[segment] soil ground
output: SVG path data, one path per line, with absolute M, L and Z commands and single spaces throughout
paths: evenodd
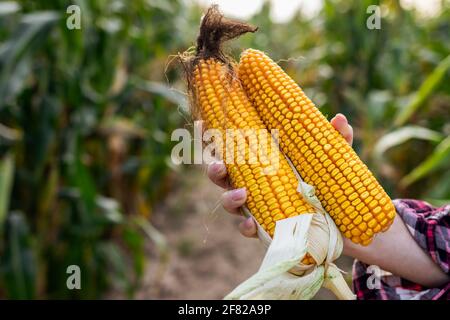
M 151 219 L 152 223 L 165 237 L 169 248 L 167 258 L 163 259 L 154 245 L 150 244 L 148 251 L 148 266 L 141 287 L 136 295 L 136 299 L 221 299 L 235 287 L 257 271 L 262 260 L 265 250 L 259 240 L 245 238 L 238 232 L 238 225 L 243 217 L 230 215 L 224 211 L 220 204 L 221 189 L 210 182 L 207 178 L 204 168 L 190 168 L 181 172 L 178 176 L 175 187 L 167 197 L 163 203 L 156 208 Z M 350 271 L 352 260 L 346 257 L 341 257 L 336 263 L 342 270 Z M 335 299 L 327 289 L 321 289 L 314 299 Z

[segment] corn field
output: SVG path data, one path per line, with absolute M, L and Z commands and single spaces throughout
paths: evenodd
M 195 2 L 172 0 L 119 0 L 109 1 L 23 0 L 0 2 L 0 298 L 17 299 L 91 299 L 104 297 L 108 292 L 117 291 L 130 298 L 134 297 L 149 262 L 146 252 L 148 242 L 157 247 L 161 254 L 169 254 L 173 248 L 167 246 L 164 236 L 152 223 L 153 209 L 165 201 L 177 183 L 177 177 L 191 167 L 174 165 L 171 160 L 171 132 L 184 126 L 189 116 L 181 67 L 177 63 L 176 55 L 193 45 L 204 8 Z M 267 2 L 249 21 L 260 28 L 256 34 L 243 36 L 228 49 L 237 58 L 240 48 L 254 48 L 268 52 L 294 78 L 328 118 L 339 112 L 347 116 L 355 131 L 354 149 L 371 169 L 392 198 L 419 198 L 437 205 L 450 202 L 450 1 L 442 1 L 439 14 L 425 18 L 417 10 L 403 8 L 397 1 L 357 1 L 325 0 L 320 11 L 313 18 L 298 12 L 289 22 L 277 23 L 270 19 L 271 5 Z M 83 272 L 81 290 L 66 290 L 67 268 L 76 264 Z M 366 27 L 367 7 L 377 3 L 383 12 L 380 29 L 371 30 Z M 67 7 L 77 5 L 81 12 L 80 29 L 69 29 Z

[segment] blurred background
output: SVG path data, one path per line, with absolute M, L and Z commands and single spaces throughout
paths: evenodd
M 213 1 L 138 0 L 22 0 L 0 2 L 0 298 L 14 299 L 39 298 L 126 298 L 149 299 L 221 298 L 239 283 L 257 270 L 264 252 L 257 240 L 243 239 L 236 230 L 240 218 L 227 215 L 219 205 L 221 190 L 207 180 L 204 166 L 175 166 L 171 161 L 171 132 L 178 127 L 192 129 L 181 70 L 174 57 L 194 45 L 201 14 Z M 436 205 L 450 202 L 450 1 L 338 1 L 229 1 L 217 1 L 227 15 L 249 20 L 260 28 L 256 34 L 244 36 L 231 44 L 230 51 L 237 59 L 241 48 L 252 47 L 266 51 L 296 80 L 329 119 L 338 112 L 346 114 L 355 130 L 355 149 L 379 179 L 392 198 L 407 197 L 424 199 Z M 66 283 L 69 265 L 78 265 L 81 271 L 81 290 L 69 290 Z M 367 7 L 374 4 L 381 7 L 381 29 L 369 30 L 365 22 L 373 12 L 367 13 Z M 81 29 L 69 29 L 66 23 L 71 14 L 65 11 L 72 4 L 80 6 Z M 350 270 L 352 260 L 343 257 L 338 264 L 346 271 Z M 332 297 L 323 292 L 318 298 Z

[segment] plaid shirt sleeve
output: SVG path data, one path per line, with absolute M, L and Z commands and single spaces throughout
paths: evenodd
M 436 208 L 423 201 L 415 200 L 399 199 L 394 201 L 397 213 L 399 214 L 414 238 L 417 242 L 430 256 L 436 264 L 440 266 L 443 271 L 450 275 L 450 204 L 442 207 Z M 405 300 L 409 299 L 418 300 L 450 300 L 450 282 L 436 288 L 427 288 L 401 278 L 379 269 L 374 268 L 355 259 L 353 267 L 353 287 L 358 300 Z

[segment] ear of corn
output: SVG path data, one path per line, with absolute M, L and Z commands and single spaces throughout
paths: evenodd
M 239 66 L 239 77 L 250 99 L 269 129 L 278 129 L 281 149 L 290 159 L 306 183 L 313 185 L 316 189 L 316 194 L 324 207 L 329 213 L 342 233 L 354 242 L 366 245 L 370 243 L 377 232 L 385 231 L 393 221 L 395 214 L 395 209 L 390 199 L 373 175 L 345 140 L 334 128 L 314 105 L 301 89 L 280 67 L 261 51 L 249 49 L 243 52 Z
M 269 235 L 273 236 L 276 221 L 304 213 L 314 213 L 315 209 L 305 201 L 301 194 L 296 191 L 298 181 L 294 172 L 269 135 L 267 152 L 260 154 L 261 158 L 257 161 L 251 161 L 251 155 L 257 154 L 256 150 L 250 150 L 253 146 L 240 130 L 267 130 L 254 107 L 249 101 L 239 81 L 230 74 L 228 67 L 214 58 L 200 60 L 194 70 L 194 85 L 197 102 L 200 108 L 201 117 L 206 122 L 206 127 L 219 130 L 224 138 L 225 145 L 221 150 L 221 158 L 226 159 L 226 146 L 233 143 L 234 159 L 231 163 L 225 162 L 233 188 L 247 188 L 247 206 L 257 221 Z M 228 139 L 226 132 L 229 128 L 234 131 L 237 139 Z M 302 262 L 309 265 L 314 262 L 308 254 Z M 241 164 L 235 161 L 239 152 L 245 152 L 239 156 L 244 160 Z M 270 168 L 275 162 L 279 160 L 277 169 Z M 244 145 L 237 146 L 237 141 L 243 142 Z M 272 159 L 266 158 L 272 155 Z
M 274 159 L 264 159 L 251 163 L 250 158 L 252 151 L 248 138 L 239 130 L 267 130 L 255 109 L 248 100 L 238 80 L 232 77 L 223 63 L 213 59 L 200 61 L 194 71 L 196 93 L 202 116 L 208 128 L 220 129 L 226 145 L 230 143 L 234 144 L 233 150 L 237 153 L 245 151 L 245 160 L 242 164 L 225 162 L 233 185 L 237 188 L 246 188 L 248 193 L 247 202 L 248 207 L 260 225 L 272 236 L 276 221 L 303 213 L 311 213 L 315 211 L 296 190 L 298 182 L 296 176 L 286 160 L 280 152 L 269 135 L 268 149 L 265 156 L 273 155 Z M 273 174 L 267 174 L 272 164 L 279 160 L 279 169 Z M 226 130 L 231 128 L 236 135 L 237 139 L 227 140 Z M 244 146 L 238 146 L 235 140 L 244 142 Z M 222 158 L 225 158 L 226 148 L 222 148 Z M 275 151 L 278 155 L 274 156 Z

